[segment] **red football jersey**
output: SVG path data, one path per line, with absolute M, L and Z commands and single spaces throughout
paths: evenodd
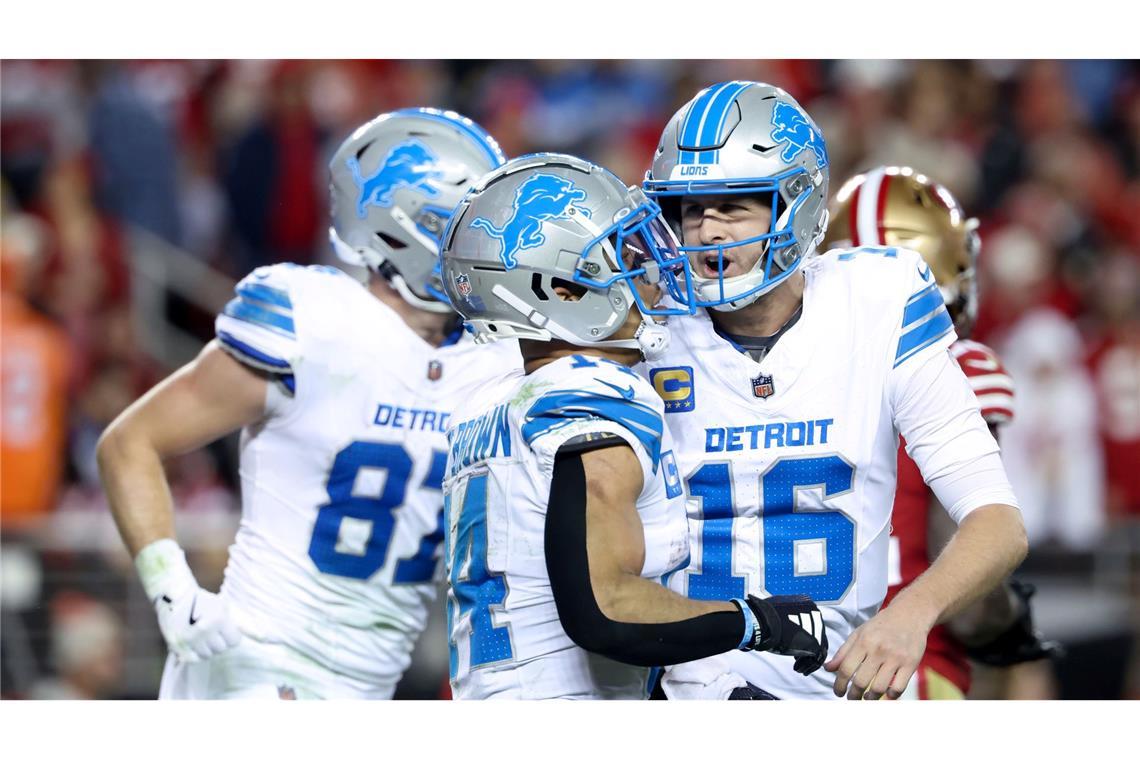
M 933 497 L 917 466 L 905 453 L 905 440 L 898 450 L 898 470 L 895 500 L 893 508 L 890 550 L 889 587 L 883 607 L 887 606 L 902 588 L 914 581 L 930 565 L 927 536 L 930 505 Z M 970 340 L 959 340 L 950 347 L 950 353 L 958 362 L 978 399 L 984 419 L 992 425 L 1002 425 L 1013 418 L 1013 383 L 995 353 L 985 345 Z M 949 680 L 965 694 L 970 686 L 970 667 L 963 647 L 952 637 L 944 626 L 936 626 L 930 633 L 919 671 L 930 668 Z M 922 683 L 920 679 L 920 697 L 925 698 Z

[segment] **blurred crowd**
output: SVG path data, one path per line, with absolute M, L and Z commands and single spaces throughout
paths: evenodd
M 910 165 L 946 185 L 981 223 L 980 310 L 975 338 L 996 347 L 1017 384 L 1016 416 L 1003 438 L 1003 456 L 1023 508 L 1034 556 L 1094 557 L 1108 545 L 1122 546 L 1126 570 L 1134 578 L 1140 519 L 1140 64 L 1124 61 L 5 61 L 0 69 L 0 169 L 2 173 L 2 330 L 0 528 L 4 542 L 4 696 L 150 696 L 142 686 L 161 666 L 161 648 L 151 640 L 148 663 L 128 679 L 123 657 L 135 632 L 121 600 L 140 593 L 107 516 L 94 463 L 94 444 L 105 425 L 171 368 L 141 349 L 133 301 L 132 231 L 143 230 L 232 279 L 272 262 L 329 263 L 326 160 L 358 124 L 393 108 L 427 105 L 459 110 L 482 124 L 511 156 L 544 149 L 568 152 L 602 163 L 631 184 L 641 181 L 667 118 L 702 86 L 727 79 L 764 80 L 786 88 L 817 119 L 829 146 L 833 192 L 852 173 L 881 163 Z M 176 501 L 183 513 L 229 526 L 238 509 L 233 451 L 223 443 L 170 464 Z M 170 295 L 162 316 L 204 342 L 212 335 L 212 319 Z M 219 575 L 227 538 L 204 542 L 196 559 Z M 87 515 L 91 521 L 59 522 L 59 515 Z

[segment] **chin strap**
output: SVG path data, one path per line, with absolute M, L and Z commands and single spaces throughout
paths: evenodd
M 408 287 L 403 277 L 392 272 L 385 275 L 389 282 L 404 300 L 415 308 L 435 313 L 453 313 L 453 309 L 447 304 L 433 298 L 425 299 L 418 296 Z
M 527 337 L 538 340 L 558 339 L 575 345 L 626 348 L 638 349 L 646 360 L 652 361 L 661 356 L 669 346 L 670 335 L 666 327 L 653 321 L 651 317 L 642 314 L 640 323 L 632 339 L 601 340 L 585 342 L 556 322 L 543 315 L 502 285 L 496 284 L 492 289 L 492 293 L 523 315 L 537 329 L 533 335 Z
M 450 313 L 454 310 L 448 304 L 432 298 L 423 298 L 414 293 L 407 284 L 405 280 L 388 261 L 374 251 L 365 252 L 354 248 L 342 241 L 332 226 L 328 230 L 328 237 L 333 250 L 341 260 L 350 265 L 366 267 L 384 277 L 408 304 L 419 309 L 435 313 Z

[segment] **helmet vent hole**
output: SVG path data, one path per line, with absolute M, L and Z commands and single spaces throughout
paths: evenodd
M 371 141 L 361 146 L 355 153 L 355 158 L 359 161 L 363 154 L 373 143 L 375 141 Z
M 407 244 L 400 240 L 382 231 L 374 232 L 387 246 L 393 250 L 399 250 L 407 248 Z
M 758 144 L 752 144 L 752 149 L 760 153 L 765 153 L 769 152 L 779 146 L 773 145 L 765 146 Z
M 540 273 L 536 272 L 532 274 L 531 285 L 531 290 L 540 301 L 549 301 L 551 296 L 542 288 L 542 277 Z
M 576 283 L 561 278 L 551 277 L 551 287 L 563 287 L 576 297 L 580 299 L 586 294 L 587 288 Z

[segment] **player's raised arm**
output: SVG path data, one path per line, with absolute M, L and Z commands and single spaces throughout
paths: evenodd
M 264 416 L 269 382 L 255 370 L 243 365 L 211 341 L 195 359 L 164 380 L 124 411 L 104 432 L 97 447 L 97 458 L 103 484 L 119 531 L 136 564 L 147 596 L 156 604 L 160 626 L 170 648 L 177 656 L 191 661 L 217 653 L 237 643 L 241 636 L 217 596 L 199 587 L 174 536 L 172 500 L 162 463 L 171 457 L 199 448 Z

